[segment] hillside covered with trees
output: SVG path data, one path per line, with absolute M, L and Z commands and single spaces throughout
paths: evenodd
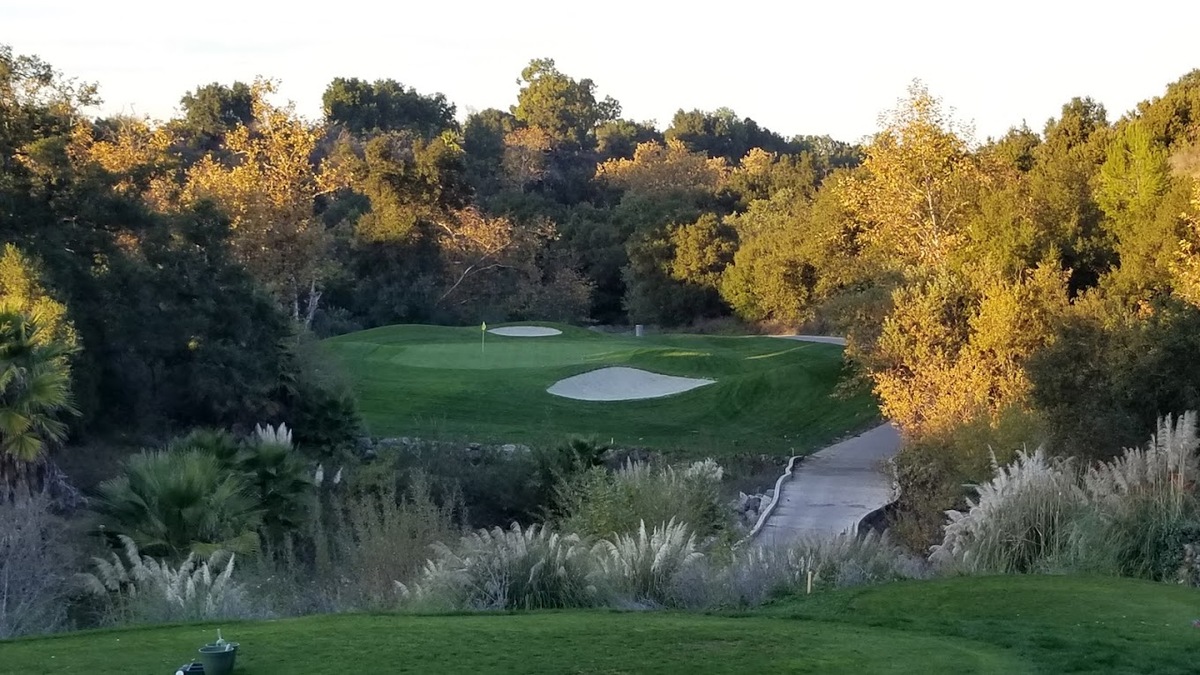
M 179 116 L 165 121 L 93 115 L 98 89 L 65 76 L 40 59 L 0 48 L 0 324 L 5 372 L 0 396 L 3 479 L 10 485 L 68 439 L 288 422 L 302 447 L 334 447 L 358 434 L 353 396 L 323 365 L 312 339 L 395 323 L 473 324 L 509 320 L 655 324 L 673 329 L 724 320 L 779 330 L 802 329 L 847 335 L 853 387 L 870 387 L 907 439 L 900 467 L 906 539 L 917 545 L 937 539 L 943 510 L 960 503 L 964 483 L 982 480 L 1023 446 L 1047 440 L 1064 452 L 1100 459 L 1143 441 L 1158 415 L 1200 408 L 1200 70 L 1185 74 L 1118 119 L 1089 98 L 1069 98 L 1058 117 L 1038 127 L 1016 126 L 1001 138 L 977 139 L 919 82 L 882 119 L 879 131 L 860 147 L 819 135 L 786 138 L 729 109 L 678 111 L 665 127 L 623 117 L 619 101 L 597 98 L 593 81 L 561 72 L 550 58 L 530 61 L 512 106 L 462 114 L 442 94 L 416 91 L 395 80 L 334 79 L 324 92 L 322 120 L 303 119 L 275 96 L 272 80 L 203 84 L 181 95 Z

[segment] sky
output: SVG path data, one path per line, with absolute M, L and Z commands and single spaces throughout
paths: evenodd
M 552 57 L 562 72 L 596 82 L 598 96 L 611 95 L 623 104 L 623 116 L 667 126 L 676 109 L 728 107 L 784 135 L 823 134 L 854 142 L 877 130 L 879 115 L 893 106 L 917 77 L 983 140 L 1024 121 L 1037 131 L 1073 96 L 1092 96 L 1116 118 L 1200 64 L 1195 31 L 1200 22 L 1200 3 L 1152 0 L 1121 4 L 1060 0 L 977 2 L 843 0 L 839 2 L 760 1 L 694 3 L 617 0 L 584 3 L 556 0 L 425 2 L 340 0 L 305 9 L 303 3 L 256 0 L 188 2 L 132 0 L 88 1 L 0 0 L 0 41 L 21 54 L 37 54 L 67 75 L 99 84 L 104 104 L 96 114 L 124 113 L 164 119 L 176 114 L 181 95 L 203 83 L 248 81 L 259 75 L 281 80 L 280 95 L 295 102 L 299 113 L 318 118 L 322 91 L 333 77 L 393 78 L 424 93 L 441 92 L 465 112 L 515 104 L 519 73 L 531 58 Z

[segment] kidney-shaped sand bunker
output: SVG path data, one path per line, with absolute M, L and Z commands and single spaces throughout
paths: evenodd
M 590 401 L 614 401 L 648 399 L 673 395 L 714 383 L 716 380 L 672 376 L 626 367 L 607 367 L 560 380 L 546 390 L 550 394 L 572 399 Z

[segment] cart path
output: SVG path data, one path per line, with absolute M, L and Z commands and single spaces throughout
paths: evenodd
M 790 475 L 786 472 L 777 482 L 775 495 L 747 540 L 764 546 L 784 545 L 806 536 L 835 534 L 856 531 L 861 519 L 893 501 L 893 482 L 888 464 L 900 447 L 900 435 L 892 423 L 885 423 L 857 436 L 824 448 L 810 455 L 794 457 L 789 464 Z M 844 345 L 845 339 L 825 336 L 776 336 L 786 339 Z

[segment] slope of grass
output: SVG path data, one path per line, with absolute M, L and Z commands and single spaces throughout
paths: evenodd
M 1194 673 L 1200 633 L 1190 622 L 1200 613 L 1200 592 L 1193 589 L 1128 580 L 1073 577 L 995 577 L 907 583 L 831 593 L 785 601 L 748 615 L 730 616 L 669 613 L 554 612 L 509 615 L 418 616 L 392 615 L 342 615 L 222 625 L 224 635 L 243 644 L 236 672 L 243 675 L 308 674 L 344 672 L 381 673 L 735 673 L 758 672 L 843 673 Z M 193 648 L 213 638 L 217 625 L 190 625 L 92 632 L 0 643 L 0 673 L 164 674 L 188 658 Z
M 760 612 L 771 616 L 885 628 L 917 635 L 938 635 L 999 647 L 1030 665 L 1023 672 L 1058 673 L 1200 673 L 1200 631 L 1191 623 L 1200 617 L 1200 590 L 1138 580 L 1068 576 L 999 576 L 995 577 L 967 577 L 934 582 L 906 582 L 785 601 Z
M 589 435 L 627 445 L 638 445 L 688 455 L 800 451 L 815 448 L 873 421 L 877 411 L 866 393 L 844 400 L 831 397 L 842 370 L 840 347 L 760 338 L 677 335 L 638 338 L 606 335 L 561 325 L 562 336 L 531 338 L 486 335 L 486 348 L 481 343 L 481 329 L 407 325 L 385 327 L 332 338 L 324 343 L 343 363 L 356 384 L 361 409 L 373 435 L 465 439 L 482 442 L 555 443 L 572 434 Z M 675 396 L 641 401 L 601 402 L 574 401 L 547 394 L 546 387 L 563 378 L 615 364 L 672 375 L 713 378 L 717 383 Z
M 532 615 L 424 617 L 354 615 L 318 617 L 223 627 L 223 634 L 242 643 L 236 673 L 244 675 L 359 673 L 702 673 L 793 672 L 832 673 L 903 673 L 907 664 L 922 662 L 951 673 L 1012 673 L 1018 663 L 991 647 L 962 641 L 913 636 L 887 630 L 761 619 L 739 619 L 671 614 L 541 613 Z M 211 627 L 186 626 L 94 633 L 3 644 L 0 671 L 18 673 L 77 673 L 102 674 L 165 673 L 186 660 L 191 649 L 215 635 Z

